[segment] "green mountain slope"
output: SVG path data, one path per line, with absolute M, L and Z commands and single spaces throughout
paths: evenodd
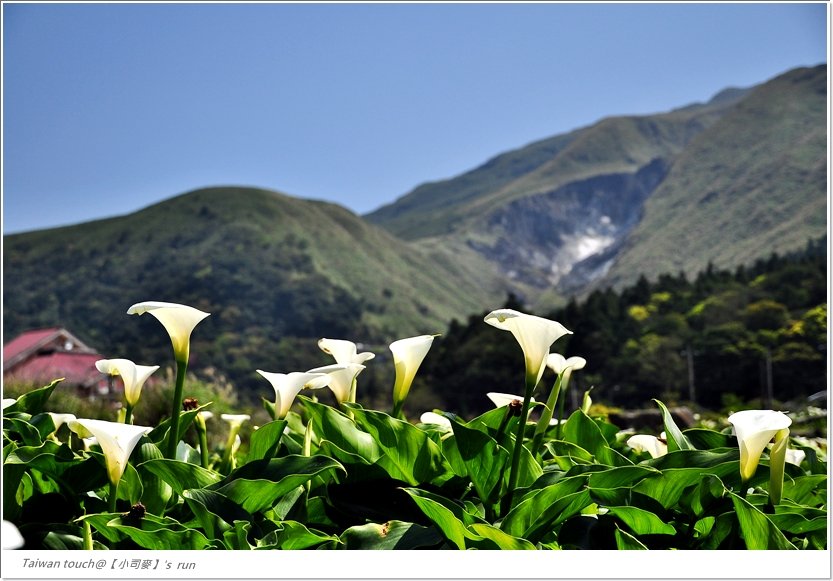
M 651 273 L 684 271 L 690 273 L 704 269 L 710 261 L 717 267 L 733 267 L 775 252 L 783 253 L 803 247 L 809 238 L 820 236 L 826 231 L 826 75 L 824 67 L 795 70 L 759 87 L 734 107 L 717 123 L 696 137 L 678 157 L 665 180 L 645 202 L 643 219 L 633 231 L 601 284 L 622 284 L 635 281 L 640 270 Z
M 591 288 L 634 281 L 641 273 L 653 277 L 682 269 L 693 275 L 711 260 L 722 266 L 736 266 L 777 251 L 796 250 L 824 233 L 825 182 L 826 66 L 794 70 L 753 88 L 723 90 L 706 104 L 695 104 L 657 115 L 616 117 L 497 156 L 480 167 L 449 180 L 425 184 L 365 218 L 437 255 L 450 254 L 504 281 L 528 303 L 546 309 L 562 304 L 566 296 L 586 294 Z
M 452 270 L 338 205 L 300 200 L 270 191 L 241 188 L 212 188 L 184 194 L 127 216 L 4 237 L 4 333 L 8 339 L 31 327 L 64 325 L 110 356 L 163 357 L 169 348 L 165 335 L 146 317 L 130 317 L 124 313 L 135 301 L 158 300 L 190 304 L 213 314 L 195 331 L 195 340 L 212 342 L 192 351 L 224 370 L 283 369 L 278 344 L 287 337 L 317 339 L 324 336 L 382 343 L 410 335 L 441 332 L 452 317 L 489 307 L 488 292 L 476 284 L 457 278 Z

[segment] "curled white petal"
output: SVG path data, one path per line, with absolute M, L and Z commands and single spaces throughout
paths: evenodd
M 401 402 L 406 398 L 418 369 L 429 351 L 435 336 L 431 335 L 423 335 L 397 340 L 390 344 L 389 348 L 392 353 L 395 369 L 395 381 L 393 395 L 394 404 Z
M 302 389 L 318 389 L 328 386 L 331 380 L 331 375 L 327 373 L 293 372 L 288 374 L 268 372 L 261 370 L 255 370 L 273 386 L 276 396 L 275 408 L 277 419 L 283 419 L 289 411 L 295 398 Z
M 375 354 L 371 352 L 367 352 L 357 353 L 358 348 L 356 343 L 346 340 L 322 338 L 318 342 L 319 348 L 326 353 L 332 355 L 338 364 L 344 365 L 353 363 L 358 364 L 363 364 L 364 362 L 374 358 Z
M 2 530 L 0 530 L 0 538 L 2 538 L 2 550 L 9 550 L 18 549 L 24 546 L 25 542 L 17 527 L 12 523 L 6 520 L 2 520 Z
M 338 403 L 343 403 L 349 399 L 353 383 L 357 376 L 367 367 L 357 363 L 349 363 L 347 364 L 339 364 L 320 367 L 308 370 L 307 373 L 314 374 L 324 373 L 330 375 L 329 387 L 336 397 Z
M 486 394 L 495 406 L 496 407 L 501 407 L 506 406 L 514 401 L 523 402 L 523 396 L 495 392 L 491 392 Z M 532 397 L 531 402 L 536 401 Z
M 452 426 L 450 420 L 444 416 L 431 411 L 423 413 L 420 417 L 420 422 L 424 424 L 430 424 L 439 426 L 448 430 L 452 430 Z
M 668 451 L 666 442 L 664 442 L 655 436 L 639 434 L 630 437 L 626 442 L 628 446 L 638 452 L 648 452 L 652 458 L 656 458 L 666 454 Z

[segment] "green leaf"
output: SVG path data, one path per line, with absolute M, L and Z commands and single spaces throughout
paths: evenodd
M 210 544 L 209 540 L 199 531 L 185 527 L 172 518 L 147 515 L 137 522 L 132 520 L 128 522 L 122 517 L 118 517 L 108 522 L 107 526 L 112 527 L 122 532 L 140 546 L 147 549 L 156 550 L 181 550 L 185 549 L 196 550 L 204 549 Z
M 294 521 L 283 521 L 275 523 L 278 527 L 259 540 L 256 548 L 266 550 L 272 549 L 291 550 L 298 550 L 309 549 L 323 543 L 333 542 L 338 544 L 342 542 L 337 536 L 329 535 L 313 529 L 309 529 L 301 523 Z
M 135 467 L 128 463 L 123 474 L 118 486 L 118 498 L 125 500 L 131 505 L 136 504 L 141 499 L 143 492 L 143 485 L 142 480 Z
M 33 416 L 44 412 L 44 406 L 57 385 L 64 379 L 56 379 L 46 386 L 30 391 L 20 396 L 15 403 L 3 410 L 3 414 L 4 418 L 13 413 L 26 413 Z
M 329 440 L 338 448 L 346 452 L 362 457 L 370 463 L 375 463 L 383 454 L 376 441 L 371 435 L 358 429 L 355 422 L 342 413 L 330 407 L 311 400 L 303 396 L 299 396 L 309 414 L 317 436 L 322 440 Z
M 692 450 L 695 448 L 682 432 L 676 424 L 670 412 L 661 401 L 656 399 L 652 400 L 658 405 L 662 414 L 666 436 L 667 443 L 669 452 L 673 452 L 679 450 Z
M 766 515 L 756 508 L 746 500 L 733 493 L 729 492 L 732 500 L 745 544 L 747 549 L 753 550 L 780 549 L 797 549 Z
M 31 446 L 36 447 L 42 444 L 43 440 L 40 433 L 36 427 L 27 421 L 19 418 L 15 418 L 3 417 L 3 430 L 6 436 L 13 441 L 20 441 L 25 446 Z M 15 436 L 19 436 L 19 440 Z
M 371 523 L 350 527 L 343 532 L 340 539 L 344 544 L 346 549 L 373 550 L 384 550 L 399 549 L 404 550 L 430 547 L 434 547 L 441 543 L 444 539 L 435 528 L 397 520 L 392 520 L 383 524 Z
M 610 448 L 609 444 L 597 422 L 580 410 L 576 410 L 569 418 L 563 427 L 563 439 L 580 447 L 592 454 L 599 463 L 614 466 L 627 466 L 634 464 L 621 454 Z
M 493 503 L 500 492 L 498 485 L 502 478 L 505 466 L 510 456 L 509 452 L 490 437 L 482 432 L 468 428 L 453 420 L 452 425 L 454 435 L 443 441 L 443 450 L 448 457 L 451 448 L 456 448 L 456 452 L 465 467 L 466 474 L 472 482 L 479 497 L 483 503 Z
M 827 474 L 821 475 L 812 475 L 799 477 L 792 480 L 789 479 L 785 480 L 782 498 L 794 501 L 798 504 L 812 506 L 818 506 L 825 502 L 827 497 L 826 490 Z
M 703 428 L 693 428 L 682 431 L 683 433 L 693 447 L 699 450 L 707 450 L 719 448 L 727 448 L 735 446 L 734 438 L 730 435 Z
M 632 486 L 648 476 L 661 474 L 658 470 L 648 467 L 631 465 L 627 466 L 617 467 L 597 472 L 593 472 L 589 477 L 588 484 L 590 488 L 603 488 L 605 489 Z
M 225 546 L 231 550 L 249 550 L 253 547 L 249 544 L 247 537 L 251 529 L 251 525 L 248 521 L 237 520 L 232 523 L 232 527 L 223 533 L 223 538 Z
M 162 514 L 173 493 L 173 488 L 161 478 L 146 468 L 143 464 L 150 460 L 162 459 L 163 455 L 160 449 L 147 437 L 142 437 L 137 448 L 138 461 L 137 469 L 142 481 L 143 489 L 141 502 L 151 514 Z
M 117 543 L 124 540 L 125 536 L 118 529 L 108 526 L 111 521 L 122 516 L 122 513 L 99 513 L 81 516 L 75 522 L 81 522 L 86 521 L 100 534 L 110 543 Z
M 655 499 L 665 508 L 670 508 L 678 503 L 684 492 L 688 487 L 695 486 L 707 475 L 714 475 L 722 480 L 730 476 L 738 474 L 739 469 L 736 462 L 728 462 L 709 468 L 674 468 L 664 470 L 659 474 L 644 478 L 634 486 L 633 490 Z
M 403 481 L 413 486 L 433 481 L 445 475 L 451 476 L 451 468 L 445 460 L 440 449 L 425 432 L 407 422 L 396 419 L 384 413 L 360 409 L 353 407 L 352 410 L 356 421 L 376 442 L 382 454 L 376 463 L 387 471 L 392 478 Z
M 608 506 L 609 513 L 615 516 L 623 522 L 637 535 L 657 534 L 670 535 L 676 534 L 674 527 L 665 523 L 653 513 L 636 507 L 628 506 Z
M 629 533 L 618 528 L 618 525 L 614 533 L 617 547 L 620 550 L 649 550 L 646 546 Z
M 547 526 L 552 526 L 579 512 L 592 502 L 587 491 L 583 491 L 584 495 L 579 503 L 584 502 L 582 506 L 576 507 L 572 503 L 580 498 L 572 496 L 585 486 L 587 478 L 583 476 L 563 478 L 554 484 L 528 494 L 505 516 L 500 526 L 502 530 L 515 537 L 521 537 L 531 540 L 530 533 L 541 529 Z
M 185 490 L 204 488 L 217 483 L 222 479 L 221 475 L 215 472 L 190 463 L 163 458 L 156 458 L 142 463 L 138 466 L 155 475 L 173 488 L 176 493 L 181 495 Z
M 809 518 L 797 513 L 775 513 L 767 516 L 778 529 L 793 534 L 804 534 L 815 531 L 826 530 L 827 524 L 827 520 L 826 516 L 817 516 L 813 518 Z
M 222 494 L 210 490 L 200 489 L 188 489 L 182 495 L 191 510 L 197 518 L 206 534 L 212 539 L 222 539 L 224 534 L 232 525 L 236 521 L 248 520 L 252 517 L 237 504 Z
M 272 459 L 276 454 L 280 444 L 281 437 L 287 424 L 287 420 L 278 420 L 268 423 L 262 426 L 251 434 L 247 463 L 255 460 Z
M 267 460 L 259 460 L 248 463 L 234 471 L 224 480 L 212 486 L 211 489 L 222 494 L 241 506 L 249 513 L 255 513 L 269 508 L 281 497 L 318 475 L 330 470 L 339 470 L 346 472 L 343 466 L 334 459 L 322 456 L 288 456 L 282 458 Z
M 480 523 L 474 523 L 468 528 L 476 534 L 493 542 L 499 549 L 506 550 L 535 550 L 535 546 L 527 540 L 514 537 L 499 529 L 488 524 Z

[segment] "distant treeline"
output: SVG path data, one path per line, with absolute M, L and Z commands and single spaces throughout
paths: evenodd
M 733 271 L 709 267 L 690 282 L 684 274 L 660 276 L 654 283 L 642 276 L 637 283 L 618 292 L 610 289 L 595 291 L 582 301 L 571 300 L 565 307 L 542 315 L 563 323 L 573 334 L 558 340 L 552 350 L 568 356 L 578 355 L 587 359 L 586 369 L 573 374 L 574 402 L 591 385 L 593 400 L 620 407 L 644 407 L 656 396 L 668 401 L 693 402 L 708 408 L 720 409 L 728 396 L 746 401 L 757 399 L 766 407 L 774 401 L 794 401 L 826 389 L 827 297 L 826 240 L 810 241 L 804 251 L 784 256 L 774 255 Z M 523 361 L 520 348 L 510 334 L 500 332 L 483 323 L 483 316 L 476 314 L 463 323 L 454 320 L 446 334 L 437 339 L 420 372 L 419 389 L 432 389 L 444 408 L 468 417 L 489 408 L 485 393 L 492 391 L 521 393 Z M 538 388 L 548 390 L 554 377 L 548 371 Z M 522 309 L 513 296 L 505 306 Z

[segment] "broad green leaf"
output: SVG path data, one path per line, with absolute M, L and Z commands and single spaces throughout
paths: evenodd
M 231 528 L 227 530 L 223 533 L 223 538 L 225 546 L 231 550 L 251 550 L 252 546 L 248 542 L 247 537 L 251 529 L 251 524 L 246 521 L 238 520 L 233 522 Z
M 448 448 L 456 447 L 457 453 L 462 461 L 480 499 L 485 503 L 495 502 L 497 495 L 501 492 L 497 488 L 510 455 L 506 449 L 498 445 L 496 441 L 482 432 L 468 428 L 455 421 L 452 425 L 454 435 L 443 442 L 443 451 L 447 452 Z
M 745 544 L 747 549 L 764 549 L 792 549 L 796 548 L 773 523 L 767 516 L 744 499 L 733 493 L 729 492 L 732 500 Z
M 826 501 L 827 475 L 812 475 L 799 477 L 792 480 L 789 479 L 785 480 L 782 498 L 794 501 L 798 504 L 812 506 L 816 506 Z
M 120 481 L 118 485 L 118 498 L 126 501 L 131 505 L 136 504 L 141 499 L 143 492 L 143 485 L 142 480 L 136 469 L 133 465 L 128 463 Z
M 594 472 L 589 476 L 588 485 L 591 488 L 618 488 L 628 486 L 632 486 L 647 476 L 656 475 L 660 475 L 659 471 L 649 467 L 631 465 L 627 466 L 617 467 L 602 471 Z
M 142 503 L 151 514 L 162 514 L 173 493 L 173 488 L 161 478 L 146 468 L 143 464 L 150 460 L 163 459 L 162 451 L 148 438 L 144 436 L 137 447 L 137 454 L 138 458 L 137 469 L 143 483 Z
M 723 513 L 714 519 L 713 523 L 710 528 L 708 534 L 703 538 L 701 543 L 698 548 L 709 550 L 718 549 L 721 545 L 733 532 L 735 526 L 736 520 L 734 513 Z M 708 526 L 706 522 L 701 527 Z
M 608 506 L 609 513 L 615 516 L 623 522 L 637 535 L 657 534 L 672 535 L 677 533 L 674 527 L 665 523 L 653 513 L 631 506 Z
M 83 550 L 83 538 L 75 534 L 65 532 L 51 531 L 46 534 L 42 541 L 43 548 L 50 550 Z M 99 542 L 94 540 L 92 549 L 97 550 L 108 549 Z
M 14 413 L 25 413 L 33 416 L 44 412 L 44 405 L 51 395 L 55 388 L 64 378 L 56 379 L 46 386 L 32 390 L 18 397 L 15 403 L 3 410 L 4 419 Z
M 287 420 L 277 420 L 261 426 L 258 430 L 253 432 L 250 440 L 249 451 L 248 455 L 246 459 L 247 463 L 255 460 L 272 459 L 276 454 L 280 444 L 281 437 L 287 424 Z
M 409 494 L 420 509 L 439 529 L 448 541 L 461 550 L 466 548 L 466 539 L 479 540 L 480 536 L 468 530 L 463 522 L 447 504 L 447 500 L 418 489 L 404 488 L 405 492 Z M 463 512 L 461 507 L 458 514 Z
M 299 550 L 308 549 L 324 543 L 333 542 L 340 545 L 342 541 L 336 536 L 330 535 L 308 528 L 301 523 L 294 521 L 283 521 L 275 523 L 278 528 L 259 540 L 256 549 L 264 549 Z
M 220 481 L 222 476 L 215 472 L 190 463 L 163 458 L 157 458 L 141 463 L 139 467 L 152 473 L 171 486 L 176 493 L 181 495 L 185 490 L 204 488 Z
M 440 449 L 425 432 L 407 422 L 399 420 L 381 412 L 352 408 L 357 423 L 372 436 L 382 454 L 376 463 L 388 472 L 392 478 L 403 481 L 414 486 L 432 481 L 446 474 L 450 476 L 451 470 Z
M 210 487 L 238 504 L 250 513 L 262 511 L 272 506 L 280 497 L 325 471 L 334 470 L 347 471 L 334 459 L 322 456 L 288 456 L 270 460 L 260 460 L 248 463 L 234 471 L 224 480 Z
M 118 517 L 108 522 L 107 526 L 115 528 L 129 537 L 141 547 L 154 550 L 181 550 L 186 549 L 197 550 L 202 549 L 210 544 L 209 540 L 199 531 L 185 527 L 172 518 L 147 515 L 137 522 L 133 521 L 127 521 L 122 517 Z
M 594 456 L 598 463 L 613 466 L 628 466 L 634 464 L 624 456 L 611 448 L 597 422 L 580 410 L 576 410 L 569 418 L 563 428 L 563 439 L 582 448 Z
M 441 543 L 444 539 L 435 528 L 397 520 L 392 520 L 383 524 L 371 523 L 350 527 L 342 533 L 340 539 L 344 544 L 346 549 L 373 550 L 385 550 L 398 549 L 403 550 L 433 547 Z
M 22 508 L 22 499 L 17 499 L 18 489 L 22 487 L 22 483 L 24 476 L 26 476 L 27 467 L 23 464 L 3 463 L 3 518 L 10 521 L 16 520 Z
M 735 446 L 734 438 L 730 435 L 703 428 L 691 428 L 682 432 L 692 446 L 699 450 L 709 450 L 719 448 L 729 448 Z
M 126 537 L 118 529 L 108 526 L 108 523 L 123 515 L 120 513 L 99 513 L 81 516 L 75 522 L 81 522 L 86 521 L 100 534 L 110 543 L 116 543 L 121 541 Z
M 203 529 L 211 539 L 222 539 L 223 533 L 229 529 L 235 521 L 248 520 L 252 517 L 237 504 L 225 496 L 217 492 L 203 489 L 188 489 L 182 495 L 191 510 L 200 522 Z
M 668 448 L 669 453 L 679 450 L 692 450 L 695 448 L 682 432 L 676 424 L 670 412 L 661 401 L 656 399 L 652 400 L 658 405 L 662 414 Z
M 561 511 L 569 508 L 569 503 L 560 502 L 585 486 L 587 478 L 583 476 L 560 479 L 555 484 L 526 495 L 504 518 L 500 526 L 502 530 L 515 537 L 521 537 L 529 539 L 528 531 L 539 528 L 544 524 L 549 522 L 564 521 L 561 517 Z M 578 512 L 592 502 L 588 494 L 586 503 L 575 512 Z
M 299 396 L 309 414 L 316 433 L 320 440 L 329 440 L 337 447 L 346 452 L 360 456 L 370 463 L 375 463 L 383 454 L 376 441 L 369 433 L 362 431 L 356 426 L 355 422 L 339 411 L 327 406 L 311 400 L 303 396 Z
M 707 468 L 728 462 L 739 462 L 739 451 L 736 447 L 732 449 L 723 449 L 711 451 L 702 451 L 694 450 L 670 452 L 655 459 L 651 459 L 641 462 L 640 465 L 649 466 L 661 470 L 672 468 L 689 468 L 696 467 Z
M 798 513 L 767 514 L 767 516 L 776 527 L 782 531 L 794 534 L 803 534 L 815 531 L 826 530 L 827 526 L 827 520 L 826 516 L 818 516 L 810 519 Z
M 738 464 L 734 462 L 728 462 L 709 468 L 675 468 L 662 470 L 660 474 L 649 476 L 643 479 L 633 487 L 634 491 L 639 492 L 655 499 L 665 508 L 670 508 L 678 503 L 683 493 L 688 487 L 695 486 L 707 475 L 714 475 L 722 480 L 738 473 Z
M 27 421 L 19 418 L 15 418 L 3 417 L 3 431 L 10 440 L 15 441 L 20 441 L 22 445 L 36 447 L 41 445 L 44 440 L 36 427 Z M 19 436 L 19 440 L 15 436 Z
M 493 542 L 499 549 L 508 550 L 535 550 L 535 546 L 527 540 L 514 537 L 499 529 L 488 524 L 476 523 L 469 526 L 470 530 L 484 538 Z
M 615 533 L 615 537 L 617 549 L 622 550 L 649 550 L 646 546 L 628 532 L 622 530 L 617 526 Z

